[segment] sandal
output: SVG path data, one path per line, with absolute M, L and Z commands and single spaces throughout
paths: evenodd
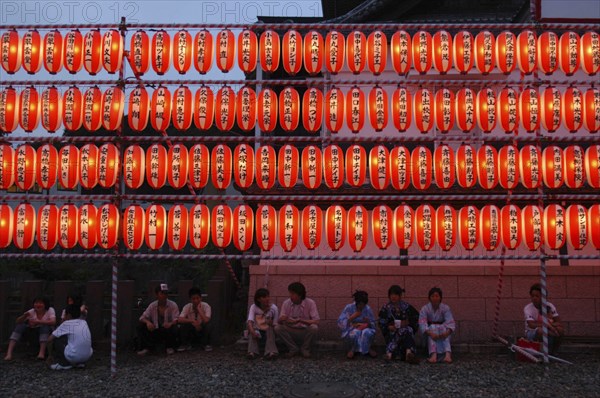
M 409 351 L 409 352 L 406 353 L 406 356 L 405 361 L 410 364 L 415 364 L 413 365 L 419 364 L 420 361 L 419 360 L 415 355 L 415 354 Z
M 270 353 L 266 355 L 265 354 L 265 359 L 268 360 L 274 360 L 277 356 L 277 354 L 275 353 Z
M 255 353 L 251 352 L 250 351 L 247 355 L 247 358 L 251 360 L 253 360 L 257 358 L 257 355 Z

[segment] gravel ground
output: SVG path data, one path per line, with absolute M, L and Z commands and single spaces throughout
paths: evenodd
M 431 365 L 423 362 L 418 366 L 396 361 L 387 364 L 383 359 L 359 358 L 345 360 L 343 352 L 321 352 L 308 359 L 298 357 L 271 361 L 246 359 L 243 352 L 230 346 L 216 348 L 212 353 L 199 350 L 167 356 L 161 353 L 140 358 L 129 352 L 119 353 L 117 378 L 110 378 L 108 350 L 98 350 L 86 369 L 63 371 L 50 371 L 42 361 L 36 361 L 29 353 L 19 352 L 14 361 L 0 363 L 0 397 L 45 396 L 134 397 L 169 396 L 224 397 L 281 397 L 293 385 L 312 383 L 346 383 L 365 391 L 365 397 L 388 397 L 392 396 L 423 397 L 458 396 L 463 397 L 499 396 L 526 397 L 600 397 L 600 358 L 593 355 L 580 354 L 560 357 L 574 361 L 574 366 L 555 363 L 546 366 L 515 362 L 511 355 L 469 355 L 455 356 L 455 362 L 450 365 L 441 364 Z

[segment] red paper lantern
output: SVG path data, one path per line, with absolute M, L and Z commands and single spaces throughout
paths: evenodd
M 408 188 L 410 184 L 411 168 L 410 150 L 403 146 L 396 146 L 390 151 L 389 160 L 389 167 L 391 184 L 395 190 L 404 190 Z
M 596 189 L 600 188 L 600 145 L 595 144 L 590 146 L 586 149 L 584 157 L 585 161 L 585 173 L 587 180 L 589 186 Z
M 33 188 L 35 180 L 37 161 L 36 150 L 28 144 L 24 144 L 19 146 L 16 150 L 15 177 L 15 184 L 20 190 L 27 191 Z
M 302 38 L 299 32 L 292 30 L 288 30 L 284 35 L 281 43 L 282 49 L 282 61 L 285 72 L 293 76 L 297 74 L 302 68 Z
M 528 87 L 521 92 L 519 99 L 519 107 L 520 119 L 523 127 L 527 132 L 531 133 L 539 128 L 540 111 L 539 94 L 536 89 Z
M 495 128 L 496 122 L 496 96 L 494 91 L 489 88 L 484 88 L 477 93 L 476 104 L 476 110 L 478 126 L 485 133 L 490 133 Z
M 379 249 L 384 250 L 391 246 L 393 239 L 393 213 L 390 207 L 383 205 L 378 205 L 373 210 L 371 216 L 372 233 L 375 244 Z
M 588 238 L 590 242 L 596 250 L 600 250 L 600 204 L 593 204 L 588 210 L 587 214 Z
M 432 39 L 431 34 L 425 31 L 419 31 L 413 36 L 412 45 L 412 57 L 415 70 L 420 74 L 426 74 L 430 70 L 432 63 Z
M 585 93 L 583 99 L 584 106 L 583 109 L 583 123 L 585 128 L 591 133 L 597 133 L 600 129 L 600 90 L 593 88 L 589 88 Z
M 456 152 L 456 168 L 457 180 L 460 187 L 465 188 L 470 188 L 474 187 L 477 181 L 478 170 L 477 163 L 477 151 L 470 145 L 461 145 Z
M 203 204 L 196 204 L 189 210 L 189 238 L 191 246 L 195 249 L 200 250 L 204 248 L 208 244 L 211 227 L 210 223 L 211 221 L 211 213 L 208 207 Z
M 211 69 L 213 57 L 212 58 L 213 50 L 213 37 L 209 30 L 201 29 L 195 36 L 194 40 L 193 55 L 194 65 L 197 71 L 202 75 L 206 74 Z M 240 41 L 243 34 L 249 31 L 245 30 L 240 37 Z
M 444 30 L 439 30 L 433 35 L 432 42 L 432 46 L 434 50 L 433 59 L 433 63 L 434 67 L 441 75 L 445 75 L 449 71 L 453 64 L 452 57 L 453 48 L 452 37 L 450 33 Z
M 344 96 L 341 90 L 334 86 L 325 94 L 325 125 L 327 129 L 333 133 L 337 133 L 343 126 L 344 112 Z
M 435 148 L 434 155 L 434 161 L 435 181 L 437 186 L 442 189 L 446 189 L 452 187 L 455 181 L 455 160 L 454 151 L 447 145 L 443 144 Z
M 479 244 L 479 225 L 480 211 L 474 206 L 468 205 L 461 208 L 458 213 L 458 238 L 463 248 L 467 250 L 473 250 Z
M 280 208 L 278 221 L 279 227 L 279 243 L 285 252 L 290 252 L 296 248 L 299 239 L 300 231 L 300 216 L 299 211 L 293 204 L 286 204 Z
M 347 62 L 349 70 L 354 74 L 360 74 L 365 68 L 367 56 L 367 39 L 364 33 L 358 30 L 355 30 L 349 34 L 346 42 L 347 48 L 346 52 L 347 56 Z
M 145 165 L 145 156 L 144 149 L 136 144 L 134 144 L 129 146 L 125 149 L 123 165 L 123 176 L 126 186 L 131 189 L 136 189 L 140 188 L 144 181 Z
M 104 188 L 109 188 L 115 185 L 120 169 L 120 155 L 119 151 L 115 145 L 108 143 L 102 145 L 99 149 L 99 159 L 98 163 L 99 175 L 99 185 Z
M 370 150 L 369 155 L 369 176 L 371 184 L 375 190 L 384 190 L 388 187 L 390 179 L 390 171 L 388 167 L 389 160 L 389 151 L 384 145 L 377 145 Z
M 278 158 L 278 181 L 281 186 L 285 188 L 293 188 L 296 184 L 298 179 L 299 159 L 299 153 L 297 148 L 288 144 L 280 148 Z
M 561 117 L 561 93 L 556 87 L 549 87 L 544 90 L 539 99 L 539 105 L 541 122 L 544 129 L 551 133 L 556 131 L 560 127 Z
M 267 134 L 273 132 L 277 125 L 277 116 L 278 110 L 277 99 L 277 95 L 271 88 L 266 88 L 259 93 L 257 103 L 258 117 L 258 124 L 261 131 Z
M 15 178 L 15 152 L 11 145 L 7 144 L 0 144 L 0 190 L 5 190 L 9 188 L 13 185 Z
M 368 238 L 368 212 L 362 205 L 353 205 L 347 213 L 348 241 L 353 252 L 361 252 L 367 244 Z
M 234 150 L 233 155 L 233 164 L 237 165 L 233 169 L 235 183 L 242 189 L 246 189 L 250 188 L 254 180 L 255 170 L 255 158 L 253 146 L 246 144 L 238 144 Z
M 120 32 L 117 30 L 112 29 L 107 31 L 104 35 L 103 40 L 102 55 L 103 53 L 103 65 L 106 71 L 110 74 L 114 74 L 120 70 L 123 57 L 123 38 Z
M 98 170 L 99 150 L 97 146 L 93 144 L 86 144 L 79 150 L 79 173 L 78 171 L 81 186 L 85 189 L 93 189 L 98 183 L 99 175 Z
M 345 39 L 342 33 L 335 31 L 329 31 L 326 36 L 325 41 L 325 66 L 330 74 L 335 75 L 340 72 L 344 65 L 345 53 Z
M 202 144 L 194 144 L 189 151 L 189 168 L 188 166 L 189 174 L 188 179 L 189 183 L 193 189 L 200 189 L 205 187 L 208 183 L 210 168 L 210 152 L 206 146 Z
M 587 234 L 588 230 L 587 221 L 587 212 L 585 207 L 581 205 L 572 205 L 567 208 L 565 214 L 565 222 L 567 230 L 567 238 L 570 245 L 576 250 L 581 250 L 586 246 L 588 238 Z
M 406 75 L 410 70 L 412 63 L 412 47 L 410 34 L 402 30 L 398 30 L 392 35 L 390 44 L 392 65 L 398 75 Z
M 316 249 L 320 244 L 322 238 L 323 218 L 322 210 L 318 206 L 312 205 L 308 205 L 302 210 L 301 219 L 302 240 L 305 247 L 310 250 Z
M 338 189 L 343 185 L 344 167 L 344 155 L 342 150 L 339 146 L 332 144 L 325 148 L 323 152 L 323 169 L 325 184 L 330 189 Z
M 407 88 L 403 87 L 398 87 L 394 92 L 392 96 L 392 104 L 391 108 L 392 118 L 395 128 L 400 132 L 405 132 L 409 127 L 410 129 L 412 114 L 412 104 L 413 100 L 411 95 Z
M 202 85 L 196 92 L 194 100 L 194 107 L 193 118 L 195 126 L 199 129 L 204 131 L 208 130 L 212 126 L 214 118 L 215 110 L 214 94 L 209 87 Z M 227 120 L 228 124 L 230 122 L 228 118 Z M 230 100 L 229 96 L 226 100 Z
M 535 70 L 537 64 L 536 41 L 537 40 L 536 35 L 532 30 L 524 30 L 517 36 L 516 47 L 517 62 L 522 73 L 529 75 Z
M 89 30 L 84 37 L 83 50 L 84 57 L 83 58 L 83 66 L 90 75 L 95 75 L 101 71 L 102 67 L 102 36 L 99 29 Z M 146 37 L 146 48 L 145 46 L 146 70 L 149 61 L 148 57 L 149 53 L 147 50 L 148 46 L 147 41 L 147 34 Z
M 14 225 L 13 242 L 18 249 L 24 250 L 29 248 L 33 243 L 36 230 L 36 213 L 34 207 L 28 203 L 20 203 L 14 210 L 14 218 L 13 227 Z
M 229 207 L 225 205 L 218 205 L 213 208 L 211 218 L 211 237 L 214 245 L 219 248 L 226 248 L 231 243 L 232 237 L 232 213 Z
M 159 76 L 164 75 L 168 70 L 170 66 L 171 50 L 171 40 L 169 35 L 166 31 L 161 29 L 154 34 L 152 40 L 151 54 L 152 68 Z
M 455 111 L 455 97 L 453 92 L 446 88 L 444 88 L 437 91 L 434 98 L 434 112 L 436 127 L 442 133 L 446 133 L 454 127 Z
M 454 68 L 461 74 L 467 74 L 472 69 L 474 62 L 475 51 L 473 35 L 468 31 L 459 31 L 454 37 L 452 52 L 452 57 L 454 60 Z
M 291 87 L 286 87 L 281 92 L 279 98 L 279 118 L 282 129 L 286 132 L 293 132 L 298 128 L 300 116 L 300 98 L 297 90 Z
M 566 237 L 565 220 L 565 211 L 563 207 L 557 204 L 551 204 L 546 206 L 543 213 L 543 231 L 545 243 L 548 248 L 552 250 L 557 250 L 564 246 Z
M 429 188 L 432 180 L 433 160 L 431 152 L 427 147 L 422 146 L 418 146 L 411 152 L 411 167 L 410 165 L 412 183 L 415 188 L 419 190 L 425 190 Z
M 19 100 L 19 96 L 16 91 L 11 87 L 6 87 L 0 93 L 0 132 L 10 133 L 18 127 L 20 114 L 19 109 L 20 102 Z
M 321 149 L 317 146 L 313 145 L 309 145 L 303 149 L 301 162 L 302 181 L 305 187 L 309 189 L 317 189 L 321 184 L 323 169 L 323 162 Z
M 577 132 L 583 123 L 583 95 L 581 91 L 574 87 L 568 87 L 563 94 L 563 100 L 561 104 L 561 115 L 562 113 L 564 127 L 568 129 L 572 133 Z
M 258 58 L 258 40 L 256 34 L 252 30 L 244 29 L 238 36 L 238 64 L 240 69 L 247 74 L 252 72 L 256 69 Z
M 78 208 L 73 204 L 66 204 L 61 207 L 59 213 L 60 222 L 59 225 L 59 242 L 58 242 L 63 249 L 70 249 L 74 248 L 78 241 L 79 233 L 78 212 Z
M 164 245 L 166 237 L 167 221 L 167 213 L 162 205 L 151 205 L 146 210 L 146 224 L 145 228 L 146 230 L 145 241 L 148 248 L 152 250 L 158 250 Z
M 303 53 L 304 67 L 306 71 L 311 77 L 321 73 L 323 67 L 324 53 L 324 41 L 322 35 L 318 32 L 314 30 L 310 30 L 304 37 L 304 51 Z
M 499 182 L 502 188 L 510 190 L 515 189 L 519 181 L 520 158 L 518 149 L 512 145 L 502 146 L 498 152 L 498 176 Z
M 167 173 L 169 185 L 175 189 L 180 189 L 187 185 L 188 167 L 188 151 L 184 144 L 175 144 L 169 147 L 167 158 Z
M 400 250 L 407 250 L 411 246 L 413 239 L 413 226 L 414 222 L 413 211 L 408 205 L 400 205 L 394 210 L 393 223 L 394 223 L 393 230 L 395 241 Z
M 304 129 L 311 133 L 318 133 L 321 129 L 323 118 L 323 93 L 318 89 L 313 87 L 308 89 L 307 89 L 303 95 L 302 106 L 302 120 Z
M 192 123 L 193 114 L 192 113 L 193 107 L 192 94 L 188 87 L 182 85 L 176 89 L 173 95 L 172 116 L 173 126 L 180 131 L 185 131 L 189 129 Z
M 362 186 L 366 178 L 367 164 L 367 155 L 365 149 L 359 145 L 352 145 L 347 149 L 345 158 L 346 170 L 346 180 L 351 187 L 358 187 Z M 377 165 L 377 159 L 374 159 L 374 160 Z
M 167 233 L 167 242 L 170 248 L 177 251 L 184 249 L 187 243 L 188 235 L 188 212 L 186 207 L 182 205 L 173 205 L 168 212 Z M 250 230 L 252 229 L 252 225 L 250 225 Z
M 20 116 L 19 121 L 20 126 L 24 131 L 29 133 L 36 129 L 39 124 L 41 112 L 40 101 L 40 97 L 34 86 L 30 86 L 21 91 L 19 103 Z M 0 107 L 2 107 L 1 103 Z
M 520 149 L 520 157 L 519 162 L 520 168 L 521 182 L 526 189 L 537 189 L 540 185 L 542 181 L 540 177 L 541 155 L 541 150 L 537 147 L 533 145 L 526 145 Z
M 514 133 L 518 129 L 519 117 L 518 95 L 515 90 L 509 87 L 504 87 L 498 96 L 496 110 L 497 114 L 497 118 L 503 131 L 508 134 Z
M 433 96 L 428 89 L 418 89 L 414 95 L 414 107 L 413 105 L 414 112 L 415 124 L 417 128 L 421 133 L 425 134 L 429 132 L 433 126 L 434 122 Z
M 580 62 L 580 38 L 578 34 L 574 32 L 565 32 L 560 37 L 558 49 L 558 57 L 561 69 L 566 76 L 571 76 L 578 70 Z
M 479 216 L 480 217 L 479 222 L 480 238 L 482 245 L 486 250 L 491 251 L 496 250 L 500 243 L 501 228 L 500 223 L 501 216 L 498 207 L 491 205 L 486 205 L 481 210 Z
M 152 94 L 151 105 L 151 114 L 150 121 L 153 129 L 160 132 L 168 129 L 170 122 L 172 100 L 170 91 L 164 86 L 160 85 Z
M 495 52 L 495 56 L 497 64 L 499 70 L 506 75 L 510 74 L 515 70 L 517 63 L 517 54 L 516 56 L 517 47 L 516 43 L 518 38 L 510 31 L 503 31 L 496 37 Z
M 2 68 L 9 74 L 13 74 L 20 69 L 22 58 L 22 51 L 21 40 L 19 34 L 16 30 L 9 30 L 11 31 L 4 32 L 0 38 L 0 55 Z
M 118 208 L 112 204 L 105 204 L 98 209 L 97 218 L 97 233 L 96 231 L 99 246 L 104 249 L 112 249 L 117 243 L 119 234 L 120 216 Z
M 371 127 L 377 132 L 381 132 L 386 128 L 388 121 L 388 98 L 387 93 L 384 89 L 377 85 L 369 92 L 369 116 Z
M 227 145 L 219 144 L 212 149 L 211 159 L 212 169 L 211 180 L 216 189 L 222 190 L 226 189 L 230 185 L 232 176 L 232 151 Z
M 131 129 L 136 132 L 141 132 L 146 129 L 149 119 L 150 99 L 147 92 L 143 86 L 139 85 L 130 93 L 128 107 L 128 124 Z
M 477 152 L 477 173 L 479 182 L 482 188 L 487 189 L 494 189 L 498 183 L 498 154 L 496 149 L 489 145 L 482 145 Z
M 455 244 L 456 240 L 457 218 L 455 209 L 449 205 L 441 205 L 436 210 L 436 238 L 440 247 L 444 251 L 449 251 Z
M 521 224 L 523 240 L 527 248 L 532 251 L 537 250 L 543 241 L 542 210 L 537 205 L 527 205 L 522 209 L 521 216 Z
M 487 76 L 492 71 L 495 66 L 496 61 L 495 48 L 495 39 L 493 34 L 488 31 L 481 31 L 476 35 L 474 43 L 475 49 L 475 66 L 480 73 Z
M 503 245 L 508 249 L 511 250 L 518 248 L 521 242 L 521 209 L 514 205 L 506 205 L 501 210 L 500 216 L 501 220 L 501 237 Z
M 146 159 L 145 163 L 146 169 L 146 178 L 149 186 L 154 189 L 159 189 L 163 187 L 167 179 L 167 150 L 161 144 L 152 144 L 146 152 Z
M 190 69 L 192 58 L 192 38 L 190 34 L 187 30 L 183 29 L 175 33 L 173 43 L 173 56 L 174 66 L 175 70 L 181 74 L 185 74 Z
M 69 144 L 61 148 L 59 152 L 59 164 L 60 166 L 58 172 L 60 186 L 65 189 L 72 190 L 76 187 L 79 181 L 79 173 L 80 169 L 79 165 L 80 157 L 80 151 L 76 146 Z
M 150 41 L 146 32 L 142 30 L 138 30 L 132 35 L 130 43 L 129 64 L 135 76 L 142 76 L 148 71 L 150 64 Z
M 564 149 L 563 154 L 564 161 L 562 162 L 563 170 L 563 177 L 565 185 L 569 188 L 574 189 L 582 188 L 585 179 L 584 156 L 584 151 L 579 145 L 571 145 Z
M 57 149 L 52 144 L 45 144 L 40 147 L 37 150 L 36 156 L 38 164 L 36 168 L 36 183 L 43 189 L 51 189 L 56 184 L 57 178 L 57 170 L 59 162 Z
M 542 153 L 542 171 L 543 181 L 546 186 L 551 189 L 559 188 L 563 183 L 563 170 L 564 166 L 563 153 L 562 149 L 554 145 L 545 147 Z
M 36 74 L 41 68 L 43 60 L 43 50 L 41 37 L 38 31 L 34 29 L 25 33 L 21 42 L 22 65 L 25 71 L 29 74 Z
M 251 248 L 253 241 L 254 219 L 254 214 L 250 206 L 246 205 L 238 205 L 233 211 L 232 221 L 233 241 L 234 246 L 240 251 L 246 251 Z
M 232 69 L 234 63 L 235 41 L 235 37 L 232 31 L 228 29 L 223 29 L 217 34 L 216 57 L 216 64 L 219 69 L 224 73 L 230 72 L 228 71 Z
M 277 233 L 277 217 L 276 210 L 270 205 L 258 205 L 256 213 L 256 220 L 255 224 L 256 228 L 256 236 L 257 244 L 262 251 L 270 251 L 274 246 Z
M 591 76 L 595 75 L 600 69 L 600 36 L 598 32 L 588 31 L 581 36 L 580 42 L 580 57 L 582 70 L 587 74 Z
M 83 100 L 83 96 L 80 90 L 76 86 L 72 86 L 64 93 L 63 100 L 63 110 L 62 119 L 66 130 L 73 131 L 79 130 L 83 124 L 83 113 L 84 107 Z
M 348 91 L 346 99 L 346 121 L 349 128 L 355 134 L 359 132 L 364 126 L 366 102 L 365 94 L 358 86 L 354 86 Z
M 276 71 L 279 66 L 280 58 L 280 39 L 278 34 L 272 30 L 267 30 L 261 34 L 259 46 L 260 50 L 260 61 L 261 67 L 265 72 L 270 73 Z
M 102 110 L 101 106 L 102 102 L 102 93 L 98 87 L 94 86 L 85 91 L 84 96 L 84 110 L 83 125 L 86 130 L 93 132 L 97 131 L 102 125 Z
M 254 131 L 257 117 L 256 102 L 256 93 L 250 86 L 245 86 L 237 93 L 236 114 L 237 124 L 240 129 L 244 131 Z
M 37 225 L 36 238 L 38 246 L 43 250 L 50 251 L 54 249 L 58 243 L 59 237 L 59 209 L 53 204 L 46 204 L 39 208 L 37 216 Z
M 41 103 L 41 119 L 42 127 L 50 133 L 56 132 L 62 124 L 62 99 L 60 94 L 56 87 L 53 86 L 46 89 L 42 92 Z
M 125 209 L 123 217 L 123 229 L 122 234 L 125 247 L 129 250 L 139 250 L 144 242 L 146 234 L 145 232 L 146 224 L 146 214 L 143 208 L 138 205 L 131 205 Z
M 117 87 L 113 87 L 106 90 L 104 93 L 102 101 L 102 122 L 105 129 L 109 131 L 115 131 L 121 127 L 122 123 L 122 118 L 124 111 L 124 106 L 125 96 L 122 90 Z M 160 89 L 156 91 L 160 91 Z
M 476 95 L 472 89 L 468 88 L 463 88 L 457 92 L 455 99 L 456 103 L 455 108 L 455 118 L 457 127 L 462 131 L 467 133 L 471 131 L 475 125 L 476 121 L 475 105 Z
M 325 219 L 325 233 L 328 245 L 332 251 L 339 251 L 343 246 L 345 242 L 346 228 L 346 222 L 347 222 L 345 209 L 339 205 L 333 205 L 327 208 Z
M 367 42 L 367 62 L 369 70 L 376 76 L 380 75 L 386 69 L 387 55 L 387 39 L 384 32 L 377 30 L 370 33 Z
M 222 131 L 229 131 L 233 128 L 235 121 L 235 93 L 229 86 L 223 86 L 217 93 L 215 101 L 215 122 L 218 129 Z
M 265 145 L 258 148 L 256 152 L 256 183 L 259 188 L 268 190 L 272 188 L 274 185 L 277 173 L 276 153 L 273 147 L 268 145 Z
M 414 214 L 414 224 L 415 228 L 414 232 L 417 243 L 422 251 L 428 251 L 432 249 L 435 243 L 436 215 L 435 209 L 430 204 L 421 204 L 416 210 Z
M 63 60 L 63 38 L 61 34 L 58 30 L 54 30 L 47 33 L 44 38 L 44 67 L 49 73 L 53 75 L 59 72 L 63 66 L 62 62 Z
M 83 249 L 88 250 L 93 249 L 97 243 L 97 234 L 98 212 L 97 208 L 92 204 L 85 204 L 78 209 L 78 214 L 77 219 L 79 226 L 78 243 Z
M 537 40 L 537 49 L 536 49 L 538 56 L 538 69 L 547 75 L 550 75 L 556 71 L 558 67 L 559 53 L 559 39 L 556 33 L 550 31 L 546 31 L 541 34 Z

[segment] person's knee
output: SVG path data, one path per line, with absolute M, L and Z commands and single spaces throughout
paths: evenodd
M 276 334 L 280 334 L 284 329 L 285 328 L 281 325 L 278 324 L 274 326 L 274 330 Z

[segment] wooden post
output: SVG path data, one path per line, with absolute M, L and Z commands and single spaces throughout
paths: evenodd
M 54 292 L 51 304 L 54 308 L 56 312 L 57 324 L 61 321 L 60 317 L 62 312 L 62 310 L 66 308 L 66 299 L 72 292 L 74 285 L 73 281 L 67 280 L 61 281 L 54 281 Z
M 43 281 L 38 280 L 28 281 L 23 281 L 21 285 L 21 302 L 22 308 L 19 309 L 19 311 L 25 311 L 32 308 L 33 299 L 43 295 Z
M 87 322 L 93 339 L 96 340 L 103 338 L 104 312 L 104 301 L 105 281 L 98 280 L 94 281 L 88 281 L 86 287 L 85 302 L 88 308 Z
M 193 281 L 191 280 L 180 280 L 178 283 L 178 299 L 177 303 L 181 312 L 182 307 L 189 302 L 188 292 L 193 286 Z
M 135 282 L 132 280 L 122 280 L 118 282 L 118 288 L 117 293 L 118 297 L 117 304 L 119 310 L 117 318 L 117 340 L 120 344 L 129 342 L 133 336 L 133 330 L 137 324 L 137 319 L 133 319 L 134 296 L 135 288 Z

